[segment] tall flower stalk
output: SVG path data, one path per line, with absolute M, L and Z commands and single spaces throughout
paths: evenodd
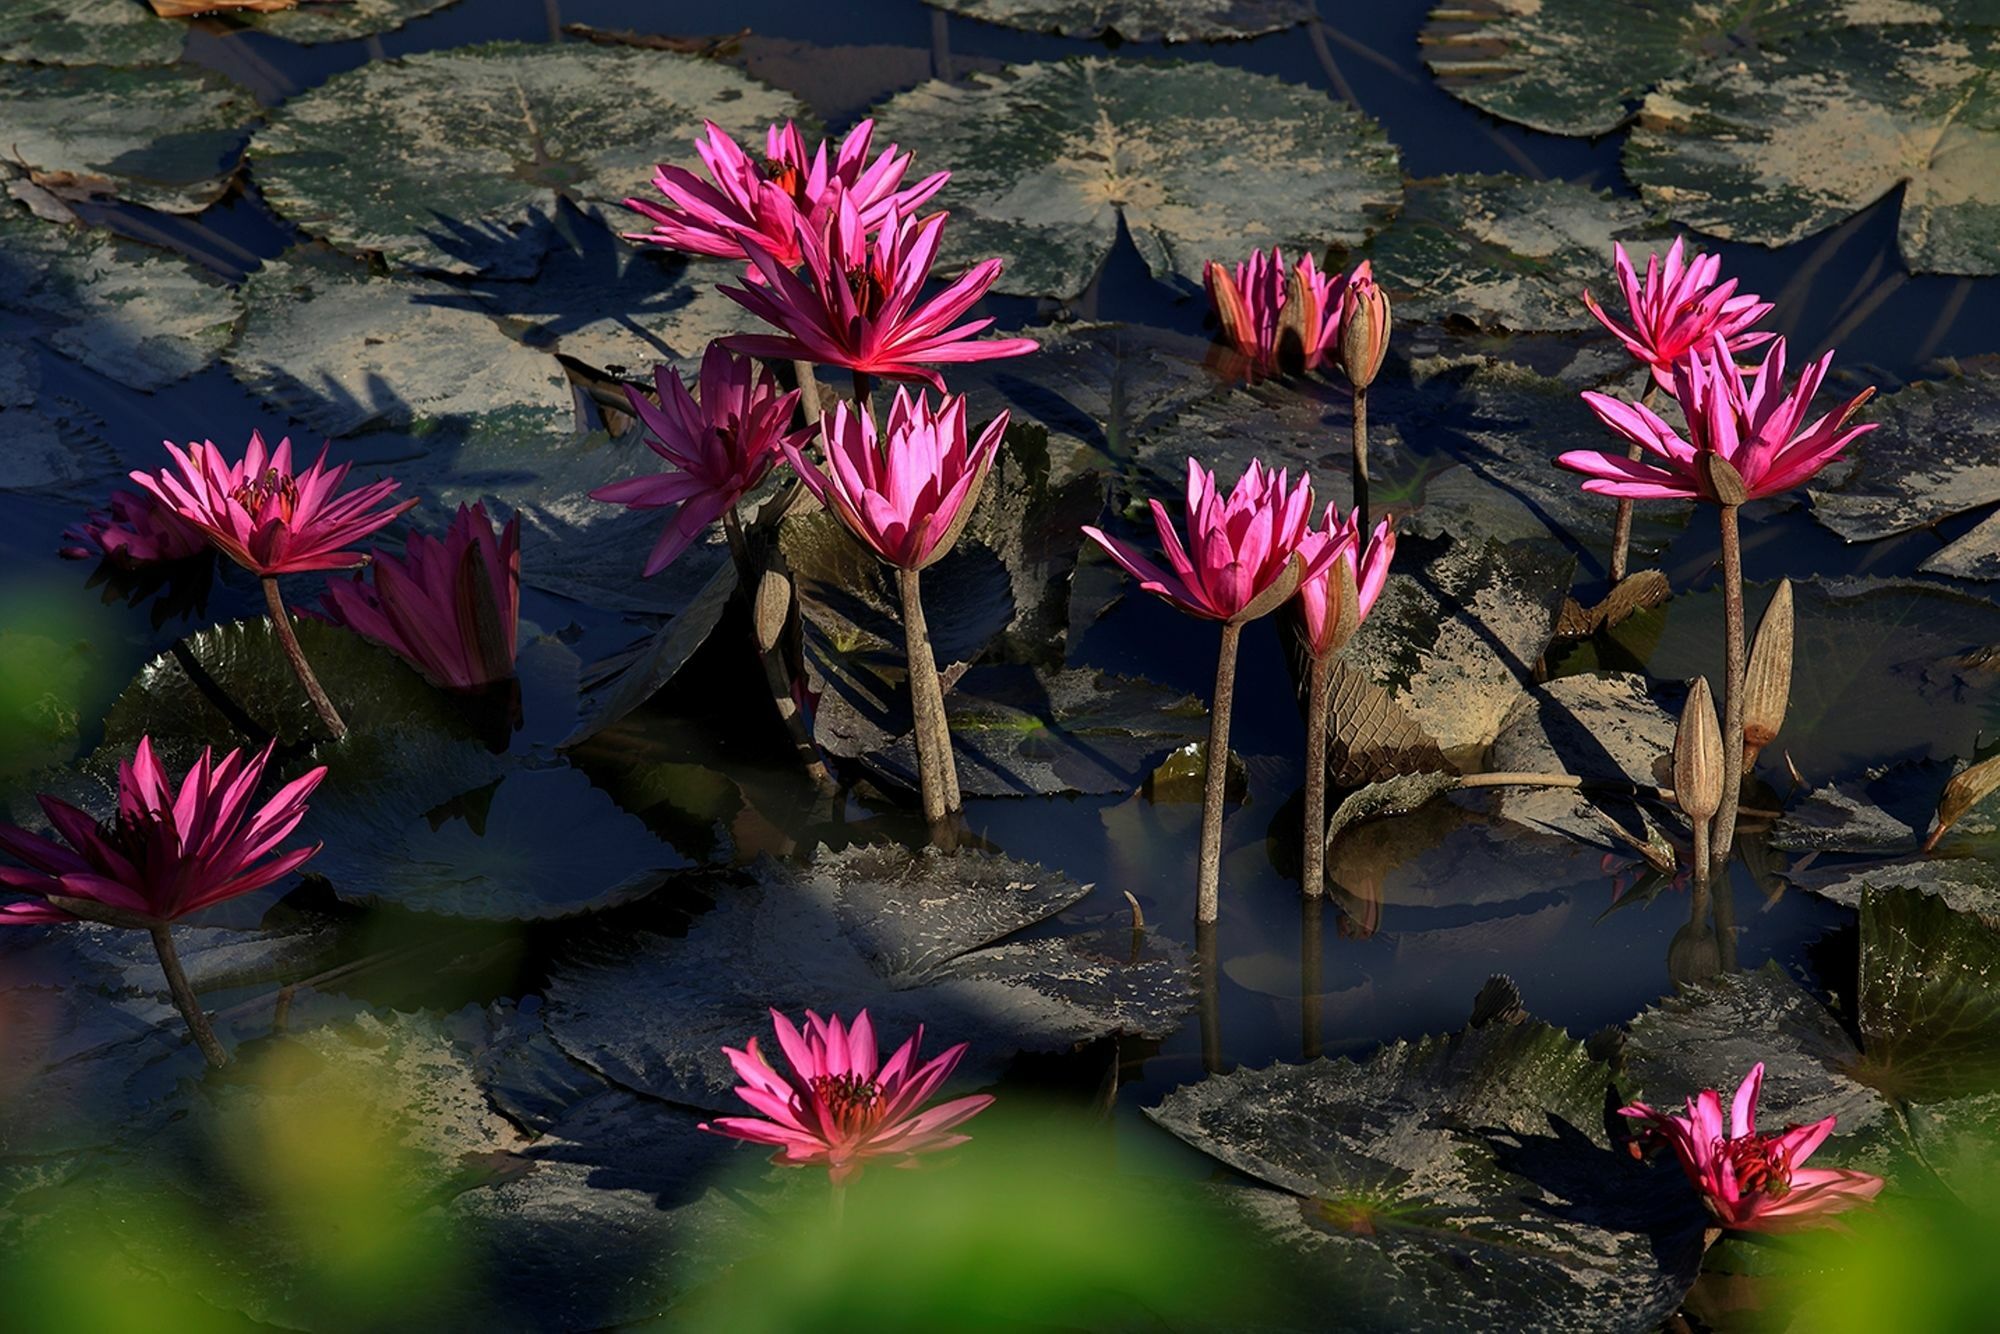
M 827 469 L 823 472 L 787 439 L 782 448 L 805 485 L 881 561 L 894 568 L 903 617 L 922 803 L 926 818 L 935 828 L 962 806 L 939 677 L 923 613 L 920 572 L 949 553 L 970 516 L 1005 433 L 1008 415 L 1003 411 L 968 445 L 967 408 L 964 397 L 944 397 L 934 409 L 927 394 L 898 389 L 883 422 L 841 401 L 821 422 Z
M 1374 282 L 1370 265 L 1364 262 L 1348 277 L 1340 295 L 1337 360 L 1353 389 L 1352 415 L 1351 470 L 1355 520 L 1360 531 L 1369 531 L 1371 483 L 1368 440 L 1368 392 L 1385 359 L 1390 334 L 1390 307 L 1385 292 Z
M 418 503 L 414 499 L 381 509 L 398 484 L 389 478 L 341 493 L 350 465 L 326 468 L 327 448 L 309 468 L 295 472 L 288 438 L 268 450 L 260 434 L 254 432 L 242 460 L 230 464 L 211 441 L 183 449 L 167 442 L 175 466 L 157 473 L 133 472 L 130 476 L 181 519 L 206 535 L 213 547 L 260 578 L 275 634 L 308 699 L 335 740 L 344 739 L 348 729 L 312 669 L 298 641 L 278 585 L 280 575 L 352 568 L 368 563 L 368 554 L 347 548 L 385 526 Z
M 1309 898 L 1325 894 L 1326 789 L 1332 667 L 1339 652 L 1371 610 L 1386 583 L 1395 545 L 1393 527 L 1386 518 L 1374 531 L 1363 550 L 1358 509 L 1344 522 L 1332 504 L 1326 508 L 1322 529 L 1309 534 L 1300 550 L 1311 555 L 1330 547 L 1335 554 L 1330 564 L 1301 584 L 1297 592 L 1311 664 L 1308 681 L 1302 864 L 1302 890 Z
M 1184 517 L 1186 542 L 1162 504 L 1150 502 L 1158 538 L 1171 570 L 1164 570 L 1138 549 L 1091 526 L 1083 528 L 1141 587 L 1189 614 L 1222 623 L 1210 720 L 1197 885 L 1197 923 L 1215 923 L 1219 913 L 1219 865 L 1236 663 L 1242 627 L 1286 602 L 1305 580 L 1325 571 L 1337 554 L 1328 543 L 1308 544 L 1313 504 L 1310 480 L 1302 475 L 1294 485 L 1283 470 L 1273 473 L 1254 460 L 1226 498 L 1218 492 L 1215 475 L 1191 457 L 1188 462 Z

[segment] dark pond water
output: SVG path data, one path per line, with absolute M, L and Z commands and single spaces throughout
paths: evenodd
M 1472 799 L 1414 846 L 1375 851 L 1333 868 L 1343 891 L 1322 905 L 1302 905 L 1294 876 L 1300 724 L 1275 627 L 1263 622 L 1246 635 L 1234 743 L 1249 765 L 1248 799 L 1228 820 L 1217 995 L 1157 1050 L 1125 1052 L 1116 1104 L 1126 1133 L 1166 1141 L 1137 1111 L 1215 1063 L 1227 1067 L 1369 1050 L 1382 1041 L 1456 1028 L 1488 975 L 1511 974 L 1533 1013 L 1578 1035 L 1627 1019 L 1672 989 L 1671 948 L 1690 911 L 1688 894 L 1670 888 L 1645 903 L 1619 903 L 1631 865 L 1605 866 L 1598 850 L 1454 835 L 1451 820 L 1479 825 L 1486 802 Z M 940 72 L 1106 49 L 944 16 L 912 0 L 809 4 L 764 0 L 725 6 L 650 0 L 464 0 L 377 39 L 306 48 L 245 33 L 197 32 L 185 59 L 229 74 L 272 105 L 365 62 L 496 39 L 559 41 L 565 23 L 686 36 L 736 30 L 824 45 L 906 48 Z M 1439 91 L 1417 55 L 1426 3 L 1386 0 L 1249 42 L 1191 47 L 1113 46 L 1118 59 L 1169 55 L 1264 71 L 1350 98 L 1385 127 L 1411 177 L 1504 170 L 1631 194 L 1619 171 L 1620 133 L 1595 142 L 1536 133 L 1489 118 Z M 1905 273 L 1896 252 L 1893 196 L 1834 233 L 1779 250 L 1709 242 L 1745 286 L 1781 303 L 1775 322 L 1804 354 L 1839 345 L 1838 382 L 1898 386 L 1938 360 L 1990 351 L 2000 284 Z M 702 659 L 662 698 L 585 751 L 579 761 L 616 794 L 622 766 L 667 761 L 716 767 L 753 796 L 766 833 L 737 822 L 738 854 L 883 831 L 909 835 L 908 819 L 866 793 L 846 795 L 841 820 L 816 814 L 765 737 L 714 724 L 757 705 L 729 663 Z M 220 577 L 198 616 L 157 618 L 84 588 L 90 570 L 53 555 L 74 504 L 0 495 L 0 605 L 9 624 L 89 646 L 78 754 L 95 744 L 101 711 L 146 661 L 203 625 L 262 614 L 256 588 L 232 572 Z M 966 821 L 990 845 L 1098 885 L 1089 910 L 1123 914 L 1128 890 L 1151 922 L 1190 942 L 1198 807 L 1129 798 L 972 800 Z M 318 433 L 261 405 L 218 367 L 149 395 L 126 389 L 48 350 L 37 350 L 45 399 L 87 404 L 112 440 L 213 439 L 231 449 L 254 429 L 309 441 Z M 1128 596 L 1071 645 L 1070 658 L 1205 696 L 1211 684 L 1213 635 L 1152 600 Z M 1744 549 L 1749 580 L 1854 573 L 1906 576 L 1943 541 L 1931 531 L 1850 549 L 1795 507 L 1752 517 Z M 112 209 L 94 219 L 149 242 L 164 240 L 232 278 L 287 249 L 295 235 L 242 186 L 191 219 Z M 1796 972 L 1852 922 L 1852 913 L 1736 864 L 1731 887 L 1737 967 L 1775 960 Z M 1026 326 L 1062 313 L 1202 335 L 1205 303 L 1154 280 L 1124 236 L 1100 277 L 1068 311 L 1022 298 L 987 303 L 1004 324 Z M 374 982 L 387 1000 L 447 1005 L 534 992 L 565 926 L 480 936 L 470 970 Z M 840 52 L 811 81 L 830 129 L 896 89 L 906 62 Z M 636 633 L 627 620 L 529 589 L 522 616 L 590 661 L 622 648 Z M 1677 591 L 1712 588 L 1717 556 L 1711 523 L 1694 522 L 1676 537 L 1660 562 Z M 1899 758 L 1924 739 L 1882 733 L 1865 714 L 1818 721 L 1850 753 Z M 462 952 L 460 928 L 392 920 L 395 939 L 429 941 L 439 959 Z M 1074 1067 L 1026 1075 L 1087 1088 L 1111 1054 L 1097 1050 Z M 660 902 L 622 911 L 631 922 L 672 921 L 681 907 Z M 244 923 L 270 905 L 259 898 L 217 917 Z M 1579 579 L 1602 579 L 1602 550 L 1587 553 Z

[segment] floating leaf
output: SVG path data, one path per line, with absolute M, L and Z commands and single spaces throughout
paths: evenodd
M 1282 244 L 1295 251 L 1316 250 L 1331 241 L 1357 242 L 1398 207 L 1401 191 L 1395 152 L 1376 123 L 1319 91 L 1214 64 L 1160 65 L 1092 58 L 1014 67 L 1000 75 L 975 75 L 968 86 L 934 81 L 886 102 L 879 112 L 880 134 L 918 152 L 919 162 L 950 166 L 952 180 L 938 200 L 953 213 L 944 241 L 945 262 L 964 265 L 998 254 L 1006 262 L 996 290 L 1026 295 L 1073 296 L 1085 289 L 1115 244 L 1121 220 L 1155 277 L 1198 284 L 1205 259 L 1238 259 L 1253 247 Z
M 1315 15 L 1311 0 L 926 0 L 937 7 L 969 17 L 1014 28 L 1081 38 L 1114 37 L 1127 42 L 1179 42 L 1253 37 L 1303 23 Z
M 1398 219 L 1366 247 L 1376 275 L 1392 296 L 1397 319 L 1438 320 L 1452 318 L 1515 331 L 1581 331 L 1601 328 L 1580 299 L 1586 288 L 1615 306 L 1618 294 L 1610 266 L 1614 242 L 1622 242 L 1642 266 L 1647 250 L 1665 250 L 1672 237 L 1642 204 L 1564 181 L 1539 181 L 1507 175 L 1457 175 L 1411 184 Z
M 813 865 L 795 871 L 766 863 L 749 886 L 716 885 L 717 907 L 697 920 L 684 938 L 626 932 L 577 943 L 555 967 L 548 989 L 550 1033 L 564 1050 L 630 1089 L 694 1106 L 731 1109 L 735 1079 L 719 1049 L 769 1031 L 769 1009 L 844 1014 L 867 1007 L 878 1031 L 895 1042 L 922 1023 L 932 1043 L 970 1042 L 961 1076 L 969 1083 L 987 1082 L 1018 1051 L 1062 1051 L 1117 1032 L 1159 1036 L 1174 1030 L 1193 1002 L 1179 953 L 1153 937 L 1135 958 L 1129 927 L 1012 937 L 1082 901 L 1088 888 L 1032 865 L 1002 857 L 863 846 L 820 854 Z
M 1791 802 L 1768 836 L 1772 846 L 1786 850 L 1855 853 L 1905 853 L 1917 850 L 1923 838 L 1922 830 L 1937 797 L 1941 766 L 1930 762 L 1872 767 L 1859 776 L 1817 788 L 1802 799 Z
M 66 191 L 103 194 L 170 212 L 195 213 L 223 194 L 257 107 L 248 92 L 213 72 L 188 66 L 142 69 L 0 65 L 0 123 L 9 159 L 40 177 L 60 177 Z
M 1687 225 L 1726 239 L 1780 246 L 1834 226 L 1901 188 L 1898 236 L 1900 251 L 1912 271 L 1979 275 L 2000 272 L 2000 106 L 1989 86 L 2000 51 L 2000 32 L 1988 27 L 1851 27 L 1828 24 L 1775 48 L 1753 49 L 1690 72 L 1650 94 L 1624 153 L 1624 170 L 1647 202 Z
M 1603 1126 L 1611 1072 L 1560 1031 L 1529 1019 L 1386 1047 L 1362 1063 L 1326 1061 L 1235 1072 L 1177 1090 L 1149 1115 L 1163 1127 L 1257 1183 L 1229 1194 L 1265 1235 L 1299 1256 L 1300 1313 L 1337 1311 L 1341 1328 L 1372 1330 L 1428 1325 L 1463 1329 L 1649 1330 L 1676 1309 L 1699 1267 L 1701 1218 L 1672 1164 L 1638 1164 L 1608 1143 Z
M 689 661 L 721 621 L 737 589 L 737 576 L 733 561 L 719 563 L 709 581 L 684 610 L 653 635 L 609 663 L 598 664 L 599 678 L 581 707 L 579 723 L 561 743 L 565 746 L 578 744 L 620 721 L 662 689 Z
M 597 910 L 645 895 L 690 863 L 574 768 L 512 765 L 475 743 L 409 733 L 396 738 L 385 772 L 371 774 L 366 781 L 330 786 L 316 797 L 301 833 L 326 845 L 306 869 L 328 880 L 343 899 L 364 904 L 381 903 L 443 916 L 498 921 L 540 920 Z
M 2000 499 L 2000 461 L 1993 460 L 1988 444 L 2000 424 L 2000 371 L 1982 367 L 1945 381 L 1918 381 L 1875 403 L 1866 415 L 1881 425 L 1852 456 L 1852 463 L 1812 491 L 1814 518 L 1849 541 L 1871 541 L 1930 526 L 1954 515 L 1982 508 Z M 2000 578 L 2000 529 L 1990 519 L 1927 558 L 1922 569 L 1977 578 Z
M 231 19 L 242 26 L 302 45 L 349 40 L 395 30 L 413 19 L 446 7 L 455 0 L 297 0 L 296 4 L 275 8 L 275 12 L 252 14 L 231 14 Z
M 1515 706 L 1487 756 L 1487 769 L 1542 774 L 1570 774 L 1584 779 L 1661 786 L 1661 763 L 1673 752 L 1678 706 L 1661 702 L 1643 675 L 1568 676 L 1536 687 Z M 1659 803 L 1643 803 L 1615 793 L 1529 787 L 1502 787 L 1494 802 L 1495 813 L 1522 824 L 1547 829 L 1618 853 L 1631 847 L 1618 831 L 1644 844 L 1656 838 L 1661 812 Z
M 7 447 L 0 451 L 0 488 L 13 492 L 50 494 L 80 499 L 101 499 L 105 484 L 123 476 L 124 471 L 114 451 L 93 433 L 77 423 L 75 414 L 66 413 L 60 421 L 34 407 L 16 406 L 0 410 L 0 435 L 4 435 Z
M 1794 873 L 1791 878 L 1803 888 L 1847 907 L 1858 907 L 1869 889 L 1903 889 L 1933 896 L 1956 911 L 2000 920 L 2000 867 L 1989 857 L 1975 855 L 1925 857 L 1831 867 L 1817 866 L 1804 873 Z
M 1352 828 L 1367 822 L 1411 813 L 1458 786 L 1458 775 L 1441 772 L 1412 772 L 1377 780 L 1348 794 L 1330 818 L 1325 838 L 1329 845 L 1336 843 Z
M 0 60 L 53 65 L 109 65 L 130 66 L 171 64 L 179 58 L 186 37 L 185 27 L 158 19 L 133 0 L 0 0 Z
M 32 319 L 51 346 L 117 382 L 139 390 L 153 390 L 207 367 L 229 342 L 240 308 L 232 291 L 175 254 L 130 242 L 105 231 L 55 226 L 12 206 L 0 206 L 0 306 Z
M 1400 774 L 1420 774 L 1446 770 L 1451 766 L 1437 745 L 1393 695 L 1342 658 L 1337 658 L 1332 671 L 1329 707 L 1328 761 L 1332 782 L 1343 787 L 1376 782 Z
M 2000 1090 L 2000 994 L 1990 983 L 2000 965 L 2000 930 L 1991 922 L 1955 910 L 1939 898 L 1912 890 L 1865 891 L 1860 908 L 1861 962 L 1857 1017 L 1866 1057 L 1856 1076 L 1889 1095 L 1919 1102 Z
M 344 249 L 447 272 L 523 277 L 533 274 L 549 237 L 530 220 L 553 209 L 556 199 L 615 206 L 628 196 L 645 194 L 660 153 L 700 136 L 703 116 L 721 116 L 723 129 L 743 139 L 800 112 L 796 102 L 714 61 L 662 52 L 583 45 L 496 43 L 375 62 L 338 76 L 286 103 L 251 145 L 257 179 L 273 207 Z

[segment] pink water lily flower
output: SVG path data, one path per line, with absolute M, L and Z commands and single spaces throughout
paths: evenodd
M 1391 519 L 1385 518 L 1377 524 L 1364 549 L 1360 535 L 1358 509 L 1343 520 L 1335 504 L 1328 503 L 1321 528 L 1308 534 L 1300 551 L 1314 558 L 1322 548 L 1333 550 L 1333 560 L 1300 584 L 1297 594 L 1311 652 L 1318 658 L 1345 642 L 1359 625 L 1340 626 L 1337 564 L 1343 560 L 1354 570 L 1360 619 L 1365 620 L 1387 582 L 1396 542 Z
M 948 553 L 968 519 L 1004 437 L 1009 415 L 1003 410 L 968 448 L 967 408 L 964 396 L 944 397 L 933 410 L 926 393 L 897 389 L 880 436 L 873 419 L 842 401 L 822 420 L 827 471 L 817 468 L 789 441 L 782 446 L 797 473 L 814 495 L 884 562 L 902 569 L 923 569 Z
M 269 745 L 254 757 L 233 750 L 217 762 L 206 749 L 177 787 L 156 758 L 149 738 L 142 737 L 131 760 L 120 764 L 118 815 L 103 825 L 71 805 L 47 794 L 38 798 L 57 838 L 0 825 L 0 849 L 22 862 L 25 868 L 0 867 L 0 885 L 31 897 L 0 907 L 0 923 L 67 922 L 101 908 L 144 925 L 161 924 L 268 885 L 297 869 L 318 851 L 318 845 L 277 851 L 307 813 L 306 800 L 327 773 L 321 766 L 286 784 L 260 807 L 254 800 L 273 748 Z M 72 900 L 75 912 L 60 904 Z
M 59 554 L 66 559 L 101 559 L 126 569 L 176 562 L 198 555 L 208 548 L 208 538 L 148 492 L 113 491 L 103 509 L 90 511 L 80 522 L 65 530 Z
M 816 426 L 786 433 L 800 397 L 798 390 L 783 394 L 768 367 L 760 375 L 751 359 L 734 357 L 712 342 L 704 354 L 699 376 L 700 401 L 691 396 L 671 367 L 662 365 L 655 370 L 658 405 L 635 387 L 627 390 L 634 411 L 646 428 L 648 445 L 677 471 L 629 479 L 592 490 L 592 498 L 634 508 L 676 507 L 644 567 L 645 576 L 655 575 L 684 553 L 714 521 L 729 512 L 742 497 L 755 489 L 782 456 L 782 445 L 803 446 L 815 432 Z
M 1242 371 L 1256 377 L 1268 376 L 1289 365 L 1308 370 L 1318 367 L 1338 342 L 1342 294 L 1349 280 L 1346 275 L 1322 273 L 1309 253 L 1288 270 L 1280 247 L 1267 252 L 1255 250 L 1232 270 L 1212 260 L 1204 266 L 1204 283 L 1223 339 L 1238 359 Z M 1364 261 L 1356 273 L 1365 276 L 1369 267 Z
M 330 582 L 322 605 L 327 618 L 400 655 L 436 685 L 465 691 L 513 677 L 517 644 L 520 571 L 518 515 L 497 536 L 483 505 L 461 506 L 443 541 L 415 531 L 407 538 L 403 559 L 378 553 L 369 572 Z
M 774 1008 L 770 1014 L 789 1072 L 774 1070 L 752 1037 L 742 1050 L 722 1049 L 742 1083 L 734 1092 L 760 1115 L 753 1117 L 719 1117 L 701 1129 L 778 1148 L 772 1161 L 787 1166 L 825 1166 L 837 1187 L 859 1175 L 868 1159 L 887 1158 L 902 1166 L 914 1166 L 915 1155 L 955 1147 L 970 1138 L 952 1130 L 993 1102 L 991 1095 L 970 1095 L 922 1110 L 964 1056 L 968 1045 L 961 1043 L 920 1064 L 921 1027 L 879 1065 L 876 1038 L 867 1011 L 858 1012 L 850 1028 L 837 1016 L 824 1019 L 808 1010 L 804 1032 Z
M 1736 279 L 1718 282 L 1721 257 L 1697 254 L 1692 261 L 1684 261 L 1684 239 L 1676 238 L 1664 258 L 1650 253 L 1643 284 L 1623 246 L 1614 242 L 1614 268 L 1630 315 L 1630 327 L 1613 320 L 1586 289 L 1582 298 L 1592 314 L 1642 362 L 1649 366 L 1659 387 L 1672 393 L 1674 365 L 1692 349 L 1706 347 L 1718 334 L 1740 353 L 1772 339 L 1771 332 L 1746 332 L 1774 308 L 1754 295 L 1736 293 Z
M 366 553 L 348 549 L 419 503 L 412 499 L 386 509 L 379 508 L 398 487 L 392 478 L 340 493 L 351 464 L 326 469 L 326 448 L 309 468 L 295 473 L 288 438 L 269 451 L 259 433 L 254 433 L 242 461 L 231 465 L 211 441 L 183 449 L 167 441 L 175 466 L 155 473 L 135 471 L 130 476 L 182 519 L 204 532 L 215 547 L 241 566 L 261 576 L 350 568 L 366 563 Z
M 1772 343 L 1763 363 L 1747 378 L 1738 371 L 1725 338 L 1716 334 L 1705 348 L 1692 349 L 1674 367 L 1674 392 L 1688 424 L 1686 441 L 1651 408 L 1592 391 L 1581 395 L 1601 421 L 1619 436 L 1641 446 L 1651 457 L 1632 461 L 1623 453 L 1583 450 L 1561 454 L 1558 465 L 1585 475 L 1584 491 L 1630 499 L 1699 499 L 1723 503 L 1704 471 L 1702 455 L 1711 453 L 1731 465 L 1741 477 L 1750 500 L 1772 495 L 1803 483 L 1840 457 L 1844 447 L 1875 427 L 1873 423 L 1847 427 L 1848 420 L 1875 392 L 1868 387 L 1831 413 L 1806 421 L 1806 415 L 1832 361 L 1832 350 L 1807 366 L 1790 392 L 1784 390 L 1786 343 L 1782 337 Z
M 1089 525 L 1082 529 L 1146 590 L 1197 616 L 1226 622 L 1251 619 L 1274 609 L 1303 582 L 1327 570 L 1337 553 L 1330 544 L 1307 544 L 1313 501 L 1309 477 L 1302 475 L 1294 486 L 1283 469 L 1273 473 L 1254 459 L 1226 499 L 1218 493 L 1215 475 L 1193 458 L 1188 459 L 1185 505 L 1186 544 L 1164 506 L 1156 500 L 1150 502 L 1158 537 L 1172 571 L 1163 570 L 1137 548 Z
M 768 127 L 763 158 L 754 158 L 711 121 L 695 147 L 711 179 L 679 166 L 659 165 L 653 181 L 669 205 L 633 198 L 624 204 L 655 222 L 651 231 L 625 234 L 628 239 L 699 255 L 748 260 L 744 239 L 752 239 L 787 268 L 802 261 L 795 228 L 800 220 L 821 224 L 839 196 L 851 199 L 865 229 L 872 231 L 891 219 L 911 214 L 934 196 L 950 176 L 938 171 L 909 187 L 901 186 L 912 159 L 892 144 L 870 162 L 873 120 L 864 120 L 848 133 L 831 160 L 824 140 L 810 155 L 795 123 Z
M 1687 1176 L 1721 1227 L 1749 1231 L 1781 1231 L 1812 1223 L 1821 1216 L 1853 1208 L 1874 1198 L 1884 1185 L 1882 1178 L 1860 1171 L 1805 1168 L 1804 1163 L 1829 1135 L 1837 1119 L 1831 1115 L 1809 1126 L 1792 1126 L 1777 1134 L 1758 1133 L 1754 1120 L 1765 1066 L 1761 1062 L 1750 1071 L 1735 1094 L 1728 1131 L 1725 1135 L 1719 1093 L 1711 1088 L 1688 1100 L 1686 1116 L 1667 1115 L 1636 1101 L 1619 1112 L 1644 1123 L 1645 1131 L 1670 1144 Z
M 783 335 L 738 334 L 721 340 L 730 350 L 760 358 L 803 360 L 890 379 L 921 380 L 943 392 L 943 378 L 922 363 L 961 363 L 1024 355 L 1039 346 L 1030 338 L 975 339 L 994 322 L 988 317 L 955 324 L 987 292 L 1002 270 L 999 258 L 978 263 L 928 301 L 920 299 L 935 260 L 946 215 L 886 220 L 873 234 L 853 200 L 843 193 L 822 223 L 802 219 L 795 230 L 804 271 L 795 275 L 781 257 L 756 241 L 746 240 L 745 249 L 764 282 L 720 289 Z

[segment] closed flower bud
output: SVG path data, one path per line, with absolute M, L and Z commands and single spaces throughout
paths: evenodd
M 1674 790 L 1677 805 L 1692 822 L 1711 820 L 1721 805 L 1723 786 L 1722 740 L 1710 688 L 1705 678 L 1697 678 L 1690 689 L 1676 732 L 1674 747 Z
M 1794 635 L 1793 591 L 1789 579 L 1780 584 L 1759 625 L 1746 667 L 1744 709 L 1745 768 L 1753 765 L 1759 751 L 1777 737 L 1787 711 L 1792 672 Z
M 1377 376 L 1385 358 L 1389 340 L 1390 308 L 1387 297 L 1373 280 L 1371 267 L 1364 261 L 1348 278 L 1342 295 L 1339 348 L 1339 358 L 1343 371 L 1356 389 L 1366 389 Z

